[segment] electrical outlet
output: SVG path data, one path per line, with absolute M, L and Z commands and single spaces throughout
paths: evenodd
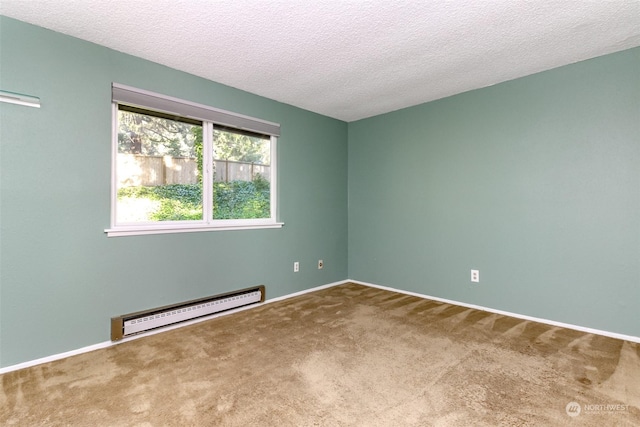
M 319 260 L 318 263 L 318 269 L 322 269 L 324 265 L 323 260 Z
M 478 283 L 479 283 L 479 270 L 471 270 L 471 282 Z
M 299 272 L 299 262 L 294 262 L 293 269 L 294 272 Z

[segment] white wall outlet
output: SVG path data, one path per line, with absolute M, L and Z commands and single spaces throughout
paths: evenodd
M 324 265 L 324 264 L 323 260 L 319 260 L 318 263 L 318 269 L 322 269 Z
M 471 282 L 478 283 L 479 283 L 479 270 L 471 270 Z
M 294 262 L 293 269 L 294 272 L 299 272 L 299 262 L 295 261 L 297 262 Z

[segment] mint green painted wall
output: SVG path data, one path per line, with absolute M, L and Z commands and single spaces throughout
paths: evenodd
M 640 167 L 640 48 L 622 52 L 350 124 L 324 117 L 5 17 L 0 17 L 0 88 L 42 97 L 42 109 L 0 103 L 0 368 L 108 340 L 110 316 L 264 283 L 270 298 L 349 278 L 509 311 L 640 337 Z M 283 134 L 279 142 L 280 208 L 284 229 L 107 238 L 102 231 L 109 226 L 110 158 L 110 85 L 113 81 L 281 123 Z M 469 269 L 481 269 L 481 284 L 469 284 Z M 292 261 L 301 261 L 301 273 L 292 273 Z M 314 268 L 319 257 L 325 260 L 324 270 Z
M 640 96 L 640 48 L 586 61 L 475 91 L 349 124 L 349 278 L 532 316 L 640 337 Z M 480 269 L 480 284 L 470 284 L 470 269 Z
M 109 317 L 259 284 L 265 284 L 268 299 L 347 278 L 347 124 L 209 81 L 128 55 L 0 16 L 0 89 L 40 96 L 43 107 L 39 109 L 0 103 L 0 368 L 109 340 Z M 103 230 L 109 226 L 111 119 L 110 86 L 113 81 L 280 123 L 283 135 L 279 140 L 280 217 L 286 227 L 275 230 L 236 231 L 107 238 Z M 301 272 L 293 274 L 292 263 L 300 260 Z M 321 257 L 325 262 L 324 270 L 317 270 L 316 264 Z

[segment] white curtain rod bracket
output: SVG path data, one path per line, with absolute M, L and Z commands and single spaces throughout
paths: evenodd
M 22 94 L 1 90 L 0 91 L 0 102 L 3 102 L 32 107 L 40 108 L 40 98 L 28 95 Z

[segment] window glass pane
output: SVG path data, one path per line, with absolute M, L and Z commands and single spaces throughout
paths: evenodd
M 117 223 L 193 220 L 203 220 L 202 195 L 202 126 L 147 114 L 119 109 L 118 114 L 118 141 L 116 170 L 117 192 L 116 219 Z
M 226 129 L 214 128 L 213 153 L 214 174 L 213 219 L 237 219 L 270 218 L 271 214 L 270 206 L 271 154 L 271 140 L 269 136 L 259 135 Z

